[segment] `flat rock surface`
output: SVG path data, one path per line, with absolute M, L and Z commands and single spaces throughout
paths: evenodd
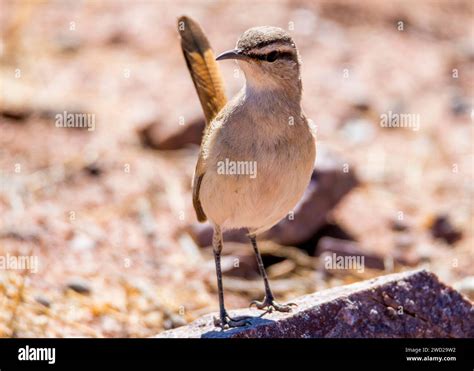
M 290 313 L 269 313 L 260 318 L 258 309 L 242 309 L 229 312 L 231 316 L 252 316 L 251 324 L 245 327 L 231 329 L 222 331 L 213 325 L 213 317 L 218 314 L 206 315 L 188 325 L 160 333 L 157 337 L 194 338 L 204 337 L 215 338 L 276 338 L 281 337 L 304 338 L 320 337 L 335 338 L 392 338 L 396 337 L 415 338 L 442 337 L 474 337 L 474 310 L 471 302 L 456 291 L 440 282 L 437 276 L 425 270 L 418 270 L 382 276 L 378 278 L 340 287 L 330 289 L 297 298 L 293 301 L 299 306 Z

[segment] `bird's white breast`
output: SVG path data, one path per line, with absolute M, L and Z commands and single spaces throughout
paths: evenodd
M 310 180 L 315 157 L 315 142 L 305 120 L 298 111 L 293 117 L 287 108 L 275 107 L 273 112 L 255 111 L 257 107 L 235 100 L 233 108 L 220 117 L 203 144 L 205 153 L 206 171 L 201 183 L 200 198 L 204 211 L 210 220 L 225 229 L 249 228 L 251 232 L 260 233 L 274 225 L 291 211 L 301 197 Z

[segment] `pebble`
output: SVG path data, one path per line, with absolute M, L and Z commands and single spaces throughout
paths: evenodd
M 72 240 L 70 241 L 69 246 L 71 249 L 79 251 L 88 250 L 95 248 L 96 245 L 96 241 L 84 234 L 76 234 Z
M 91 293 L 91 289 L 87 282 L 81 281 L 70 281 L 66 286 L 66 288 L 74 291 L 80 294 L 87 295 L 89 295 Z
M 403 220 L 397 218 L 391 221 L 391 229 L 395 231 L 400 232 L 405 231 L 409 229 L 409 226 L 407 222 Z
M 44 306 L 45 307 L 49 308 L 51 304 L 51 302 L 46 297 L 42 296 L 36 296 L 35 299 L 36 302 Z
M 436 217 L 431 226 L 431 233 L 434 238 L 441 239 L 447 243 L 451 245 L 453 244 L 462 238 L 462 232 L 456 229 L 452 224 L 448 216 L 446 215 L 441 215 Z

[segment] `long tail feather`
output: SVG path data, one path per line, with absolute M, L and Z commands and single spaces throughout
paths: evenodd
M 198 23 L 186 16 L 183 16 L 178 19 L 178 28 L 181 38 L 181 45 L 185 59 L 193 81 L 206 118 L 207 126 L 223 107 L 227 101 L 224 89 L 224 85 L 219 66 L 215 60 L 215 56 L 205 35 Z

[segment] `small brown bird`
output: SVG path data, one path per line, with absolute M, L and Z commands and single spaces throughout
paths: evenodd
M 178 21 L 182 50 L 206 117 L 206 125 L 193 181 L 193 203 L 199 222 L 210 220 L 214 227 L 213 245 L 216 268 L 220 309 L 220 318 L 214 322 L 223 328 L 248 324 L 247 318 L 231 318 L 225 309 L 220 258 L 223 245 L 222 230 L 247 228 L 265 286 L 265 296 L 263 302 L 253 301 L 257 308 L 269 311 L 275 310 L 289 312 L 292 304 L 284 305 L 277 303 L 271 290 L 256 240 L 257 235 L 268 230 L 289 213 L 303 194 L 310 180 L 315 158 L 315 140 L 301 107 L 302 86 L 298 51 L 291 37 L 282 29 L 268 26 L 251 28 L 241 36 L 235 49 L 223 53 L 215 59 L 208 41 L 199 25 L 190 18 L 183 16 Z M 216 60 L 236 59 L 246 78 L 246 84 L 232 100 L 227 102 L 222 78 Z

